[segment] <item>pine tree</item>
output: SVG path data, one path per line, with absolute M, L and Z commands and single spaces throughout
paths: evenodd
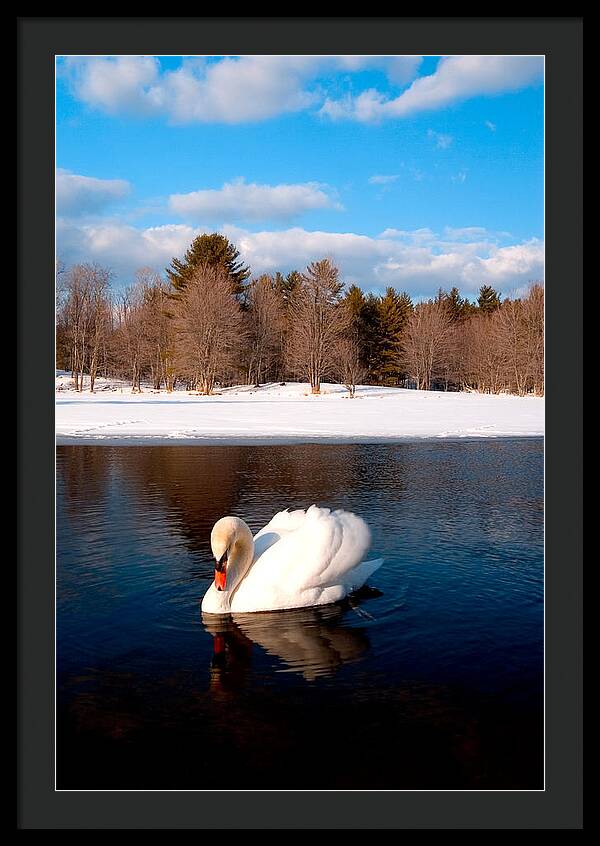
M 364 337 L 365 333 L 364 318 L 364 313 L 366 302 L 363 292 L 357 285 L 351 284 L 346 293 L 344 298 L 344 302 L 350 316 L 350 321 L 351 325 L 350 332 L 359 349 L 361 360 L 365 361 L 364 348 Z
M 366 302 L 365 297 L 361 289 L 355 284 L 351 284 L 346 293 L 344 299 L 344 303 L 349 315 L 350 326 L 349 329 L 349 337 L 357 353 L 361 364 L 367 367 L 368 361 L 366 346 L 366 333 L 365 314 Z
M 500 307 L 500 294 L 494 290 L 491 286 L 483 285 L 480 289 L 478 300 L 478 305 L 481 312 L 486 314 L 491 313 Z
M 444 295 L 443 301 L 447 309 L 452 322 L 455 323 L 463 320 L 470 316 L 475 310 L 475 306 L 466 298 L 461 298 L 458 287 L 454 286 L 449 293 Z
M 353 319 L 357 324 L 362 318 L 362 314 L 365 304 L 365 298 L 361 289 L 355 284 L 351 284 L 347 291 L 344 299 L 353 317 Z
M 461 319 L 464 301 L 460 296 L 458 288 L 454 286 L 446 296 L 444 301 L 449 315 L 454 323 Z
M 201 266 L 220 267 L 224 269 L 230 278 L 234 293 L 237 297 L 241 296 L 244 290 L 244 282 L 250 275 L 250 269 L 238 261 L 239 251 L 226 237 L 218 233 L 198 235 L 194 240 L 185 254 L 183 261 L 175 257 L 166 271 L 173 286 L 178 291 L 184 290 L 189 280 L 197 268 Z
M 366 297 L 362 311 L 363 341 L 363 355 L 365 363 L 368 369 L 369 381 L 377 381 L 379 377 L 381 326 L 380 303 L 380 298 L 370 292 Z
M 279 272 L 276 273 L 274 279 L 274 287 L 286 308 L 289 305 L 295 293 L 299 290 L 302 280 L 302 274 L 295 270 L 288 273 L 285 277 Z
M 371 293 L 366 296 L 358 285 L 351 284 L 345 296 L 344 302 L 350 314 L 351 326 L 350 335 L 358 347 L 360 363 L 366 374 L 371 378 L 377 369 L 379 352 L 380 331 L 379 299 Z
M 403 375 L 398 352 L 401 345 L 402 333 L 413 310 L 413 306 L 410 296 L 405 292 L 398 294 L 393 287 L 388 287 L 384 296 L 379 299 L 379 323 L 380 339 L 378 353 L 379 364 L 376 373 L 379 380 L 388 383 L 397 384 Z

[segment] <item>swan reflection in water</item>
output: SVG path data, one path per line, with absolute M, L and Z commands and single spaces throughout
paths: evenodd
M 205 629 L 213 636 L 213 655 L 211 669 L 211 687 L 232 689 L 244 685 L 246 675 L 251 666 L 253 646 L 257 645 L 269 655 L 279 659 L 283 665 L 277 672 L 299 673 L 307 681 L 332 675 L 344 664 L 360 660 L 370 648 L 369 638 L 364 628 L 349 627 L 351 615 L 372 619 L 359 605 L 360 597 L 354 595 L 349 601 L 325 606 L 267 612 L 241 613 L 227 615 L 201 614 Z M 362 597 L 380 595 L 379 591 L 363 588 Z

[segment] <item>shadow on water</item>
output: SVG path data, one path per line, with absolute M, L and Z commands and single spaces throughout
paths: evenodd
M 543 457 L 541 440 L 478 443 L 267 447 L 59 447 L 57 456 L 57 787 L 65 789 L 353 789 L 541 788 L 543 753 Z M 373 553 L 386 561 L 363 591 L 341 604 L 310 609 L 217 617 L 201 614 L 200 601 L 214 574 L 208 538 L 214 521 L 228 513 L 245 518 L 255 532 L 281 507 L 304 507 L 313 503 L 354 510 L 365 517 L 373 530 Z

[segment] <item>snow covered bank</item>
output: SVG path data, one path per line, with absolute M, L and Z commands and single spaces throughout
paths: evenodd
M 127 385 L 98 379 L 96 394 L 77 393 L 70 388 L 70 376 L 57 372 L 56 429 L 57 443 L 143 444 L 188 442 L 224 444 L 280 444 L 296 442 L 364 442 L 397 441 L 405 439 L 540 436 L 544 433 L 544 398 L 460 393 L 430 392 L 367 386 L 359 388 L 353 400 L 340 385 L 323 384 L 321 396 L 311 396 L 308 385 L 294 383 L 266 385 L 257 389 L 245 386 L 225 389 L 217 395 L 208 397 L 185 391 L 155 392 L 148 388 L 140 394 L 133 394 Z

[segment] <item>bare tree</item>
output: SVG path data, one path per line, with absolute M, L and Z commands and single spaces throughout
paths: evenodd
M 544 340 L 543 317 L 543 289 L 541 285 L 532 285 L 526 299 L 507 299 L 491 313 L 474 315 L 458 328 L 458 367 L 464 388 L 493 393 L 508 392 L 523 395 L 531 391 L 543 394 L 543 352 Z
M 89 360 L 90 392 L 94 392 L 95 382 L 101 357 L 105 349 L 106 343 L 110 328 L 111 314 L 111 305 L 108 293 L 110 281 L 110 273 L 106 270 L 96 267 L 90 279 L 89 310 Z
M 401 340 L 398 352 L 401 362 L 409 376 L 416 381 L 417 389 L 429 390 L 434 378 L 444 374 L 448 365 L 452 333 L 452 322 L 445 304 L 438 300 L 418 304 L 409 318 Z
M 338 279 L 338 270 L 328 258 L 309 265 L 291 305 L 292 322 L 288 340 L 288 350 L 291 368 L 297 373 L 304 375 L 308 380 L 313 394 L 319 394 L 322 378 L 335 364 L 335 353 L 337 345 L 349 327 L 350 316 L 348 311 L 340 302 L 340 296 L 343 286 Z
M 503 388 L 506 369 L 506 356 L 501 339 L 498 332 L 498 311 L 491 314 L 482 314 L 475 317 L 472 323 L 473 334 L 472 355 L 472 369 L 474 373 L 477 390 L 492 393 L 499 393 Z
M 141 322 L 141 370 L 148 375 L 154 388 L 159 390 L 164 382 L 168 390 L 172 390 L 173 370 L 173 343 L 171 321 L 172 302 L 169 288 L 151 268 L 142 268 L 136 272 L 136 285 L 141 288 L 141 300 L 139 317 Z
M 68 296 L 64 264 L 57 258 L 56 265 L 55 298 L 55 336 L 56 356 L 55 365 L 57 369 L 65 370 L 70 369 L 71 364 L 72 350 L 68 317 L 67 300 Z
M 355 395 L 357 385 L 361 383 L 366 377 L 368 373 L 368 369 L 362 361 L 360 344 L 358 338 L 356 336 L 342 338 L 335 344 L 335 360 L 333 366 L 333 371 L 349 392 L 352 399 Z
M 311 263 L 304 273 L 260 277 L 247 286 L 244 306 L 232 292 L 231 283 L 216 266 L 198 265 L 189 284 L 176 292 L 148 267 L 137 271 L 134 283 L 112 304 L 110 292 L 110 271 L 95 264 L 77 264 L 67 269 L 61 261 L 56 268 L 56 367 L 71 371 L 75 389 L 82 392 L 87 375 L 93 392 L 99 374 L 129 377 L 134 391 L 140 391 L 147 379 L 159 391 L 164 384 L 170 392 L 179 378 L 208 394 L 218 379 L 223 385 L 237 378 L 257 386 L 267 379 L 300 376 L 309 381 L 312 393 L 319 394 L 322 380 L 329 377 L 339 380 L 353 397 L 358 383 L 389 373 L 408 375 L 421 390 L 439 386 L 480 391 L 544 394 L 544 290 L 541 283 L 532 283 L 525 297 L 500 300 L 491 287 L 478 307 L 461 298 L 456 288 L 412 309 L 410 298 L 389 288 L 384 298 L 366 297 L 355 286 L 343 300 L 337 267 L 328 259 Z
M 89 291 L 86 281 L 85 265 L 76 265 L 70 270 L 66 284 L 66 323 L 68 327 L 68 333 L 70 344 L 70 367 L 76 390 L 82 392 L 87 336 L 87 315 Z
M 263 275 L 249 285 L 247 293 L 249 309 L 247 316 L 248 332 L 248 357 L 247 361 L 248 383 L 252 382 L 258 387 L 267 372 L 281 353 L 281 342 L 284 325 L 284 317 L 282 303 L 274 288 L 274 281 L 269 275 Z
M 144 326 L 144 286 L 138 283 L 130 286 L 122 293 L 116 307 L 116 328 L 112 338 L 113 344 L 113 352 L 115 359 L 119 364 L 123 374 L 128 374 L 131 382 L 133 392 L 142 392 L 141 383 L 143 363 L 145 335 Z
M 521 396 L 526 393 L 530 374 L 530 365 L 524 329 L 524 308 L 521 299 L 514 300 L 506 299 L 494 315 L 494 330 L 504 358 L 503 389 L 514 392 Z
M 110 314 L 109 292 L 110 272 L 96 264 L 80 264 L 74 266 L 65 274 L 64 283 L 57 287 L 60 315 L 58 323 L 61 341 L 69 349 L 68 358 L 76 390 L 82 392 L 85 371 L 89 372 L 91 390 L 93 391 L 100 351 L 108 333 Z
M 524 311 L 523 316 L 527 355 L 530 365 L 531 388 L 537 395 L 543 395 L 544 391 L 544 289 L 541 283 L 536 282 L 531 285 L 528 295 L 524 302 Z
M 148 379 L 156 390 L 164 383 L 169 391 L 174 383 L 172 313 L 172 302 L 168 286 L 151 269 L 143 268 L 136 272 L 135 282 L 123 291 L 112 309 L 113 328 L 108 345 L 108 356 L 115 374 L 130 380 L 133 392 L 142 392 L 142 382 Z
M 173 305 L 176 340 L 176 353 L 179 372 L 203 394 L 212 394 L 216 380 L 229 376 L 235 368 L 237 357 L 244 341 L 242 312 L 233 292 L 229 278 L 222 268 L 204 263 L 196 268 L 187 281 L 185 289 L 177 295 Z

